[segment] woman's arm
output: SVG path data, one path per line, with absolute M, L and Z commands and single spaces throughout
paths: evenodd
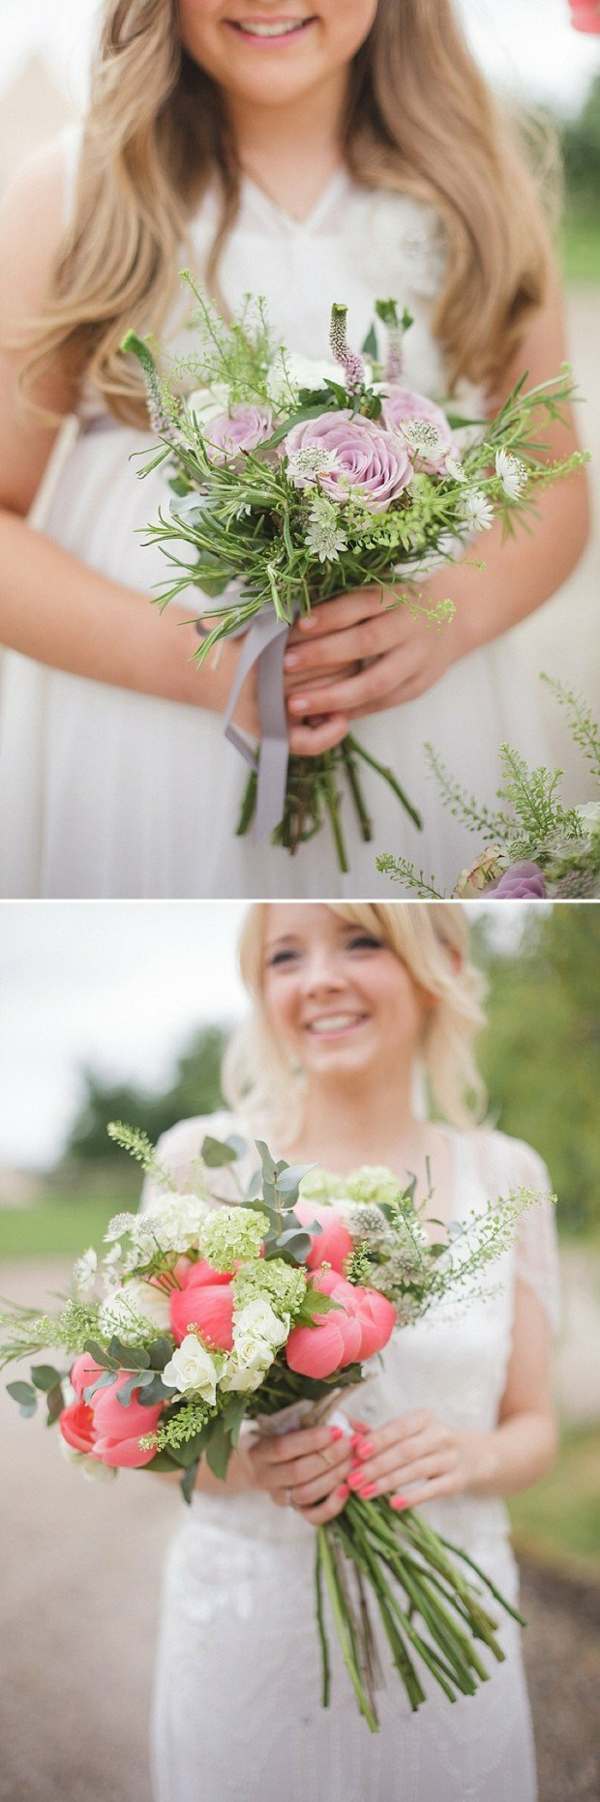
M 288 694 L 289 717 L 308 719 L 313 711 L 339 715 L 339 738 L 353 719 L 414 699 L 436 683 L 453 663 L 508 630 L 545 602 L 570 576 L 585 546 L 589 531 L 588 483 L 583 470 L 541 493 L 532 534 L 527 534 L 517 525 L 515 538 L 502 543 L 499 523 L 471 546 L 466 560 L 446 566 L 422 584 L 423 599 L 432 603 L 450 596 L 456 604 L 456 616 L 449 626 L 433 628 L 401 607 L 385 612 L 379 591 L 361 590 L 332 601 L 295 628 L 285 663 L 296 692 Z M 522 372 L 528 371 L 527 387 L 532 387 L 558 373 L 567 355 L 562 302 L 558 284 L 547 305 L 537 316 L 490 409 L 496 411 Z M 572 409 L 566 409 L 566 423 L 549 422 L 543 426 L 550 459 L 563 458 L 579 447 Z M 376 658 L 369 668 L 337 682 L 329 673 L 342 657 L 350 667 L 359 659 Z M 306 695 L 301 686 L 302 673 L 315 685 Z M 483 573 L 469 566 L 477 557 L 486 564 Z
M 239 643 L 225 645 L 216 667 L 197 667 L 190 661 L 199 643 L 193 626 L 176 610 L 161 617 L 144 594 L 102 577 L 73 555 L 28 526 L 25 519 L 52 450 L 57 434 L 24 405 L 17 387 L 25 353 L 9 347 L 20 325 L 40 312 L 62 234 L 64 172 L 60 147 L 31 160 L 16 178 L 0 209 L 0 643 L 44 663 L 101 682 L 221 712 L 228 696 L 240 651 Z M 67 415 L 75 399 L 58 371 L 38 391 L 40 404 Z M 248 682 L 238 719 L 251 732 L 256 724 L 252 684 Z
M 543 1306 L 526 1283 L 517 1281 L 512 1349 L 497 1427 L 489 1432 L 453 1429 L 430 1412 L 418 1411 L 399 1417 L 377 1431 L 358 1431 L 355 1441 L 355 1463 L 349 1479 L 350 1488 L 363 1495 L 388 1494 L 396 1508 L 419 1506 L 437 1498 L 463 1494 L 505 1496 L 530 1486 L 550 1468 L 556 1452 L 557 1434 L 551 1395 L 550 1362 L 550 1331 Z

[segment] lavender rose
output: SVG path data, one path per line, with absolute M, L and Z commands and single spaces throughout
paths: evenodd
M 523 861 L 512 865 L 492 888 L 487 890 L 488 895 L 493 894 L 495 898 L 512 899 L 540 899 L 545 897 L 547 893 L 545 879 L 541 868 L 535 862 Z
M 371 420 L 345 409 L 325 413 L 316 419 L 302 422 L 292 428 L 283 441 L 282 453 L 292 460 L 292 470 L 300 464 L 303 453 L 323 453 L 323 467 L 314 471 L 322 492 L 339 503 L 351 498 L 358 498 L 373 512 L 385 510 L 406 488 L 413 477 L 409 453 L 398 438 Z M 304 478 L 298 485 L 307 485 Z
M 439 473 L 445 470 L 448 456 L 458 462 L 458 444 L 441 408 L 425 396 L 397 384 L 391 384 L 382 396 L 382 418 L 387 429 L 401 434 L 422 470 L 432 474 Z
M 216 462 L 225 462 L 242 452 L 252 451 L 273 432 L 273 416 L 270 408 L 249 404 L 239 404 L 231 407 L 229 411 L 221 413 L 206 423 L 206 446 L 209 457 Z

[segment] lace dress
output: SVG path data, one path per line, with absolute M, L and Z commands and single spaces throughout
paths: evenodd
M 375 843 L 363 844 L 349 800 L 344 811 L 351 872 L 341 877 L 328 831 L 323 831 L 295 855 L 233 832 L 248 771 L 235 749 L 224 741 L 221 719 L 211 712 L 110 687 L 6 653 L 0 676 L 0 895 L 34 897 L 310 897 L 389 893 L 389 879 L 375 870 L 376 851 L 389 850 L 412 857 L 451 890 L 460 868 L 473 859 L 473 837 L 445 811 L 423 761 L 423 744 L 432 740 L 461 781 L 491 803 L 497 786 L 499 745 L 510 739 L 536 764 L 552 761 L 531 683 L 515 632 L 455 665 L 424 697 L 358 723 L 365 747 L 395 769 L 425 817 L 425 831 L 419 834 L 382 780 L 365 769 L 365 794 L 375 822 Z M 249 180 L 243 182 L 241 210 L 222 259 L 221 286 L 230 308 L 257 287 L 265 294 L 275 335 L 297 353 L 327 357 L 330 303 L 336 297 L 347 300 L 352 341 L 360 345 L 372 323 L 375 297 L 395 293 L 416 319 L 406 341 L 406 381 L 427 394 L 444 394 L 444 374 L 429 322 L 443 271 L 438 228 L 433 210 L 402 195 L 367 191 L 340 171 L 303 224 L 288 217 Z M 169 497 L 163 471 L 139 482 L 131 454 L 150 444 L 150 435 L 120 424 L 87 392 L 79 419 L 66 423 L 31 514 L 33 524 L 104 576 L 149 594 L 165 582 L 167 566 L 158 546 L 143 548 L 143 529 Z M 209 194 L 191 228 L 196 267 L 202 270 L 215 227 L 215 201 Z M 65 136 L 66 212 L 71 210 L 79 136 Z M 181 351 L 191 347 L 178 316 L 164 339 Z M 194 613 L 193 592 L 183 611 Z M 466 410 L 479 403 L 466 395 Z
M 197 1496 L 175 1530 L 165 1576 L 153 1712 L 153 1778 L 155 1802 L 281 1802 L 421 1802 L 536 1802 L 535 1761 L 518 1626 L 505 1616 L 500 1633 L 506 1657 L 476 1695 L 451 1704 L 436 1690 L 414 1716 L 390 1667 L 386 1646 L 380 1648 L 387 1686 L 377 1694 L 380 1734 L 372 1736 L 360 1717 L 333 1637 L 332 1708 L 321 1709 L 319 1651 L 313 1615 L 314 1529 L 292 1510 L 278 1509 L 262 1494 Z M 516 1251 L 505 1254 L 482 1296 L 452 1318 L 425 1320 L 400 1332 L 385 1350 L 382 1369 L 360 1393 L 360 1416 L 376 1424 L 417 1406 L 430 1408 L 457 1427 L 490 1430 L 496 1422 L 509 1358 L 515 1276 L 522 1277 L 540 1296 L 553 1321 L 556 1310 L 556 1256 L 551 1205 L 544 1202 L 530 1214 Z M 449 1217 L 457 1218 L 521 1182 L 547 1193 L 550 1185 L 542 1163 L 530 1147 L 496 1133 L 459 1134 L 449 1128 L 453 1170 Z M 465 1497 L 430 1503 L 426 1518 L 471 1553 L 513 1602 L 517 1598 L 518 1582 L 504 1507 L 500 1500 Z M 207 1129 L 219 1135 L 236 1127 L 230 1115 L 180 1123 L 161 1141 L 160 1157 L 183 1185 Z

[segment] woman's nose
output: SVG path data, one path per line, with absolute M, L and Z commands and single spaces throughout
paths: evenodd
M 315 953 L 311 958 L 305 970 L 307 993 L 327 992 L 339 990 L 343 986 L 341 974 L 336 970 L 335 962 L 325 953 Z

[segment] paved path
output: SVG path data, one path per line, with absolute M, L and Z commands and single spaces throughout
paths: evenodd
M 40 1422 L 25 1422 L 0 1388 L 0 1433 L 4 1456 L 0 1504 L 0 1539 L 4 1562 L 0 1667 L 0 1802 L 150 1802 L 146 1747 L 152 1660 L 158 1610 L 157 1579 L 169 1534 L 182 1505 L 177 1491 L 142 1473 L 120 1473 L 115 1487 L 86 1483 L 61 1459 L 55 1433 L 46 1433 Z M 579 1594 L 534 1571 L 526 1580 L 525 1606 L 530 1622 L 526 1643 L 543 1781 L 541 1802 L 596 1802 L 600 1780 L 592 1726 L 600 1683 L 600 1650 L 591 1601 L 586 1616 Z M 19 1264 L 0 1270 L 0 1293 L 23 1300 L 61 1289 L 68 1267 L 55 1259 L 39 1265 Z

